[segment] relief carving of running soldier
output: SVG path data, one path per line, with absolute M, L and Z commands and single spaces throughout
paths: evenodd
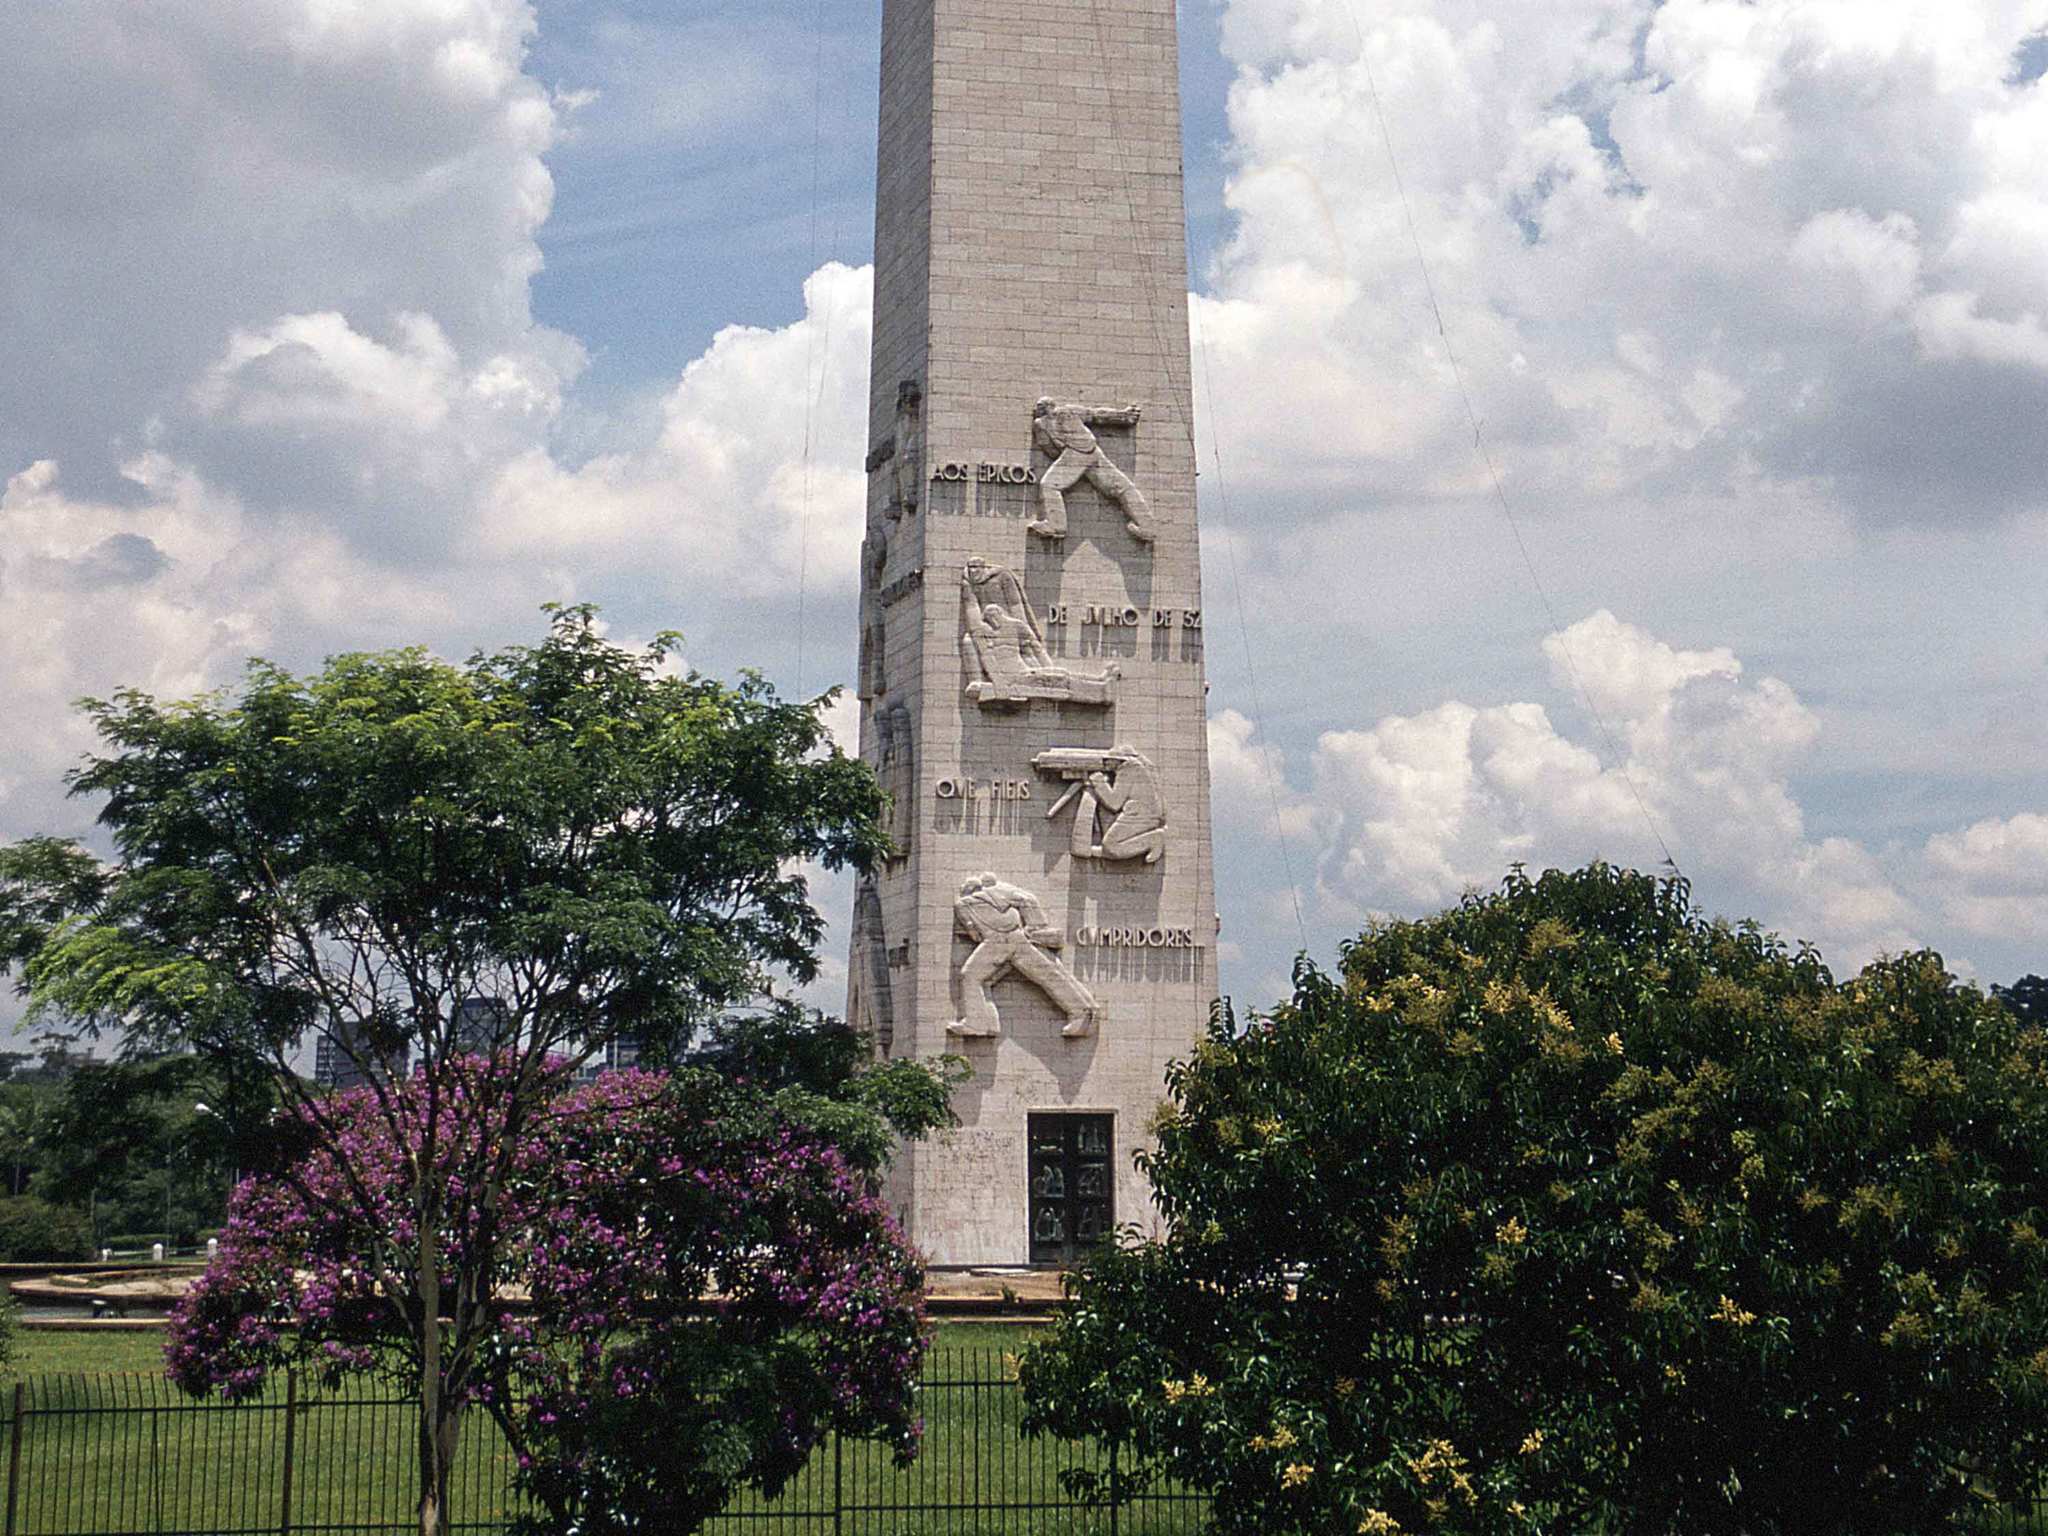
M 1040 517 L 1026 525 L 1031 532 L 1050 539 L 1064 538 L 1068 529 L 1065 493 L 1077 484 L 1087 482 L 1122 513 L 1132 538 L 1150 545 L 1156 536 L 1148 501 L 1132 480 L 1108 458 L 1092 429 L 1097 426 L 1136 427 L 1143 408 L 1136 405 L 1115 409 L 1063 404 L 1046 396 L 1035 403 L 1033 415 L 1033 442 L 1053 459 L 1039 477 Z
M 1061 1034 L 1074 1039 L 1094 1033 L 1101 1012 L 1095 998 L 1056 955 L 1066 945 L 1065 933 L 1053 925 L 1040 899 L 1029 891 L 1003 881 L 991 871 L 964 880 L 954 906 L 956 932 L 977 945 L 959 971 L 964 1017 L 947 1025 L 947 1032 L 958 1037 L 985 1038 L 1000 1034 L 1001 1022 L 991 989 L 999 979 L 1013 972 L 1039 988 L 1066 1019 Z

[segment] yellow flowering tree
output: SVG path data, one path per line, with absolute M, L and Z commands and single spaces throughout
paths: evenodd
M 1073 1281 L 1074 1306 L 1021 1368 L 1033 1427 L 1122 1444 L 1115 1498 L 1161 1474 L 1210 1490 L 1222 1533 L 1609 1531 L 1625 1536 L 1922 1531 L 2034 1485 L 2048 1450 L 2048 1033 L 1948 974 L 1936 954 L 1901 955 L 1838 982 L 1813 950 L 1697 914 L 1684 884 L 1598 866 L 1526 878 L 1425 921 L 1377 925 L 1345 948 L 1337 975 L 1301 964 L 1293 999 L 1245 1026 L 1221 1013 L 1191 1060 L 1175 1069 L 1147 1171 L 1171 1229 L 1164 1242 L 1125 1241 Z

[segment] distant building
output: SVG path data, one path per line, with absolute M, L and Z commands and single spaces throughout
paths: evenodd
M 508 1007 L 501 999 L 479 996 L 466 999 L 457 1007 L 453 1032 L 455 1042 L 460 1049 L 482 1055 L 507 1042 L 517 1027 Z
M 480 996 L 467 999 L 457 1006 L 452 1039 L 459 1050 L 482 1055 L 505 1043 L 517 1027 L 510 1010 L 501 999 Z M 359 1086 L 370 1080 L 370 1075 L 350 1054 L 354 1034 L 345 1028 L 339 1037 L 324 1033 L 316 1043 L 314 1077 L 319 1086 L 335 1090 Z M 639 1042 L 631 1038 L 614 1040 L 595 1052 L 576 1072 L 577 1082 L 590 1082 L 610 1072 L 630 1069 L 638 1065 L 643 1051 Z M 398 1059 L 401 1072 L 411 1060 L 409 1050 Z
M 612 1072 L 632 1069 L 639 1064 L 642 1048 L 636 1039 L 621 1039 L 612 1041 L 594 1053 L 577 1071 L 577 1081 L 586 1083 Z
M 362 1086 L 373 1080 L 367 1064 L 371 1059 L 369 1051 L 357 1049 L 357 1035 L 353 1026 L 344 1025 L 339 1036 L 324 1031 L 317 1041 L 315 1051 L 314 1080 L 320 1087 L 335 1091 Z M 399 1054 L 396 1065 L 402 1074 L 411 1062 L 409 1049 Z

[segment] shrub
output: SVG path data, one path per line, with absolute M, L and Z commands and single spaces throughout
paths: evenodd
M 1148 1173 L 1171 1229 L 1163 1243 L 1127 1242 L 1077 1279 L 1075 1308 L 1024 1364 L 1033 1427 L 1113 1436 L 1134 1448 L 1140 1477 L 1163 1470 L 1212 1492 L 1222 1532 L 1848 1533 L 1936 1530 L 1975 1500 L 2030 1486 L 2048 1449 L 2048 1036 L 1949 976 L 1935 954 L 1906 954 L 1838 985 L 1814 952 L 1695 914 L 1683 884 L 1597 867 L 1507 883 L 1429 921 L 1377 925 L 1345 949 L 1339 976 L 1301 964 L 1293 1000 L 1240 1031 L 1222 1014 L 1189 1063 L 1175 1067 Z
M 69 1262 L 89 1259 L 92 1254 L 90 1227 L 84 1214 L 29 1195 L 0 1199 L 0 1262 Z

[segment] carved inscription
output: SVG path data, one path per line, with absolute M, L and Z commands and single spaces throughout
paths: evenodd
M 1143 609 L 1132 606 L 1059 604 L 1047 606 L 1044 622 L 1049 626 L 1074 624 L 1083 627 L 1173 629 L 1199 630 L 1203 627 L 1202 610 L 1170 607 Z
M 1075 945 L 1085 947 L 1120 948 L 1200 949 L 1205 947 L 1196 936 L 1194 929 L 1185 927 L 1099 927 L 1089 926 L 1076 929 L 1074 936 Z
M 1021 801 L 1033 798 L 1033 783 L 1026 779 L 1002 778 L 979 779 L 964 775 L 941 776 L 934 784 L 934 795 L 941 800 L 975 800 L 988 799 Z
M 1029 465 L 986 462 L 972 463 L 953 461 L 934 465 L 931 477 L 935 482 L 1016 485 L 1034 485 L 1038 483 L 1038 474 Z

